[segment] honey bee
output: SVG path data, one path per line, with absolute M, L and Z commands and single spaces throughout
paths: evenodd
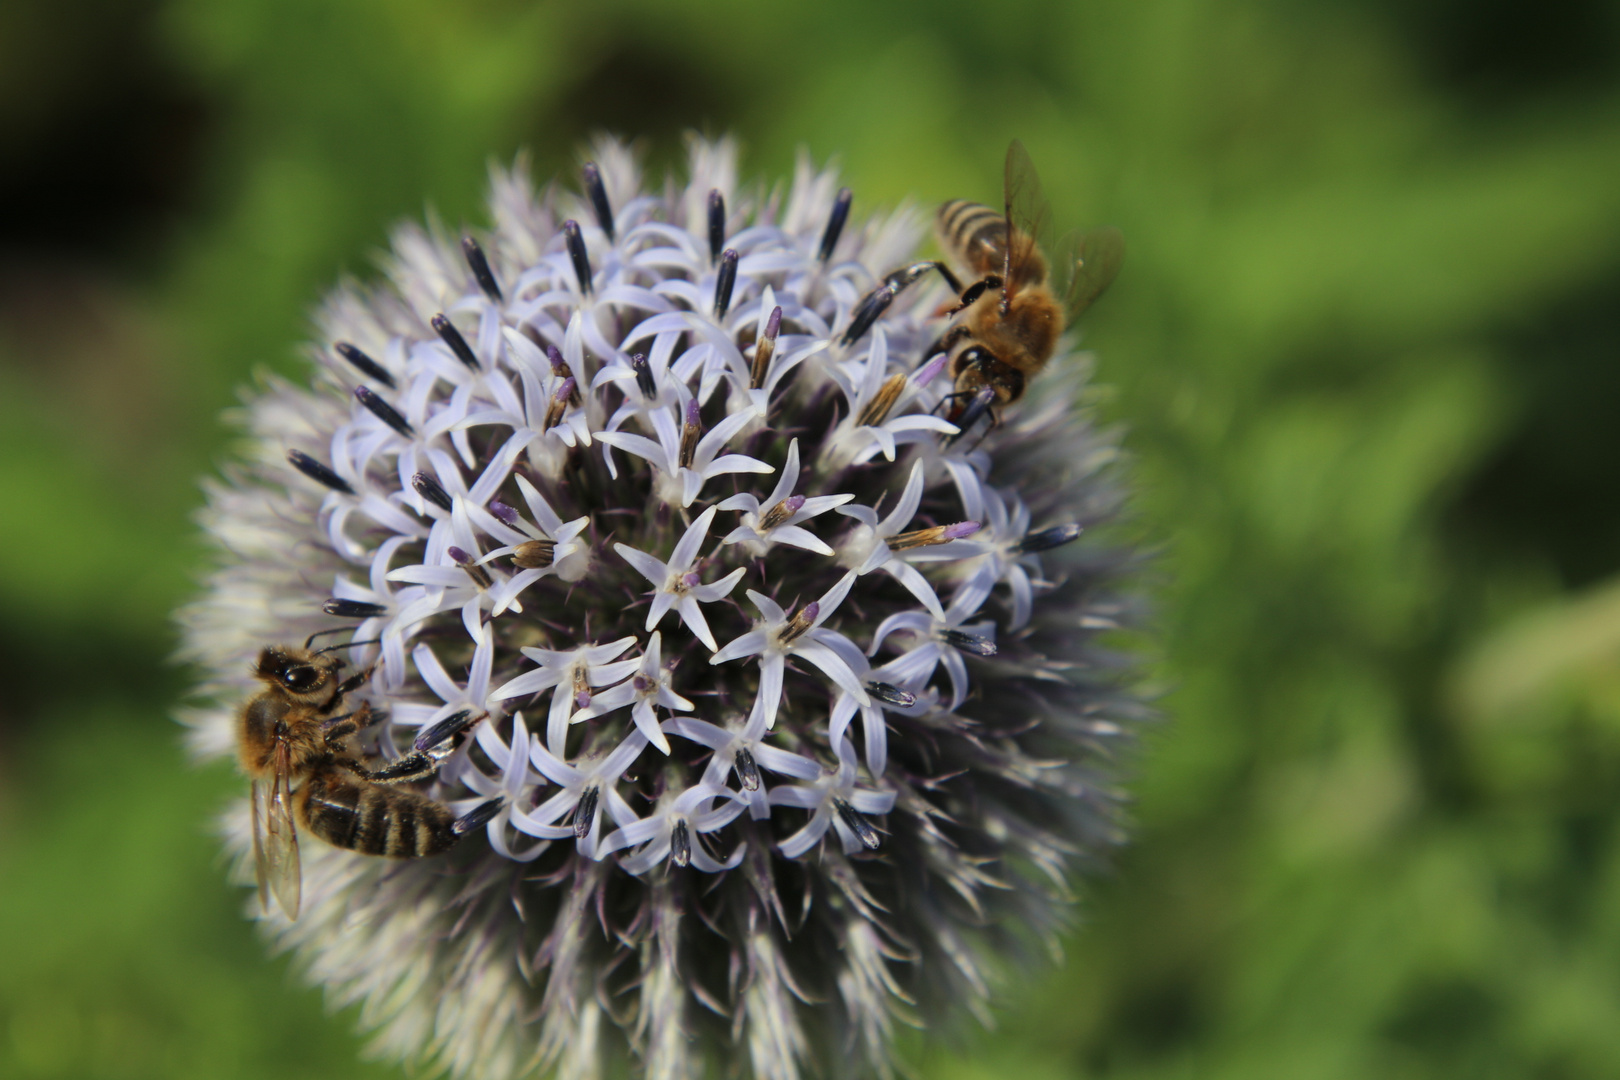
M 1068 321 L 1079 315 L 1110 286 L 1124 257 L 1120 231 L 1106 227 L 1067 237 L 1057 246 L 1052 276 L 1039 241 L 1049 213 L 1035 169 L 1022 143 L 1015 139 L 1008 148 L 1004 174 L 1004 206 L 1002 210 L 963 200 L 948 200 L 936 213 L 936 230 L 941 247 L 973 277 L 966 289 L 945 262 L 917 262 L 892 273 L 857 307 L 842 342 L 847 346 L 864 334 L 902 290 L 932 270 L 942 275 L 959 300 L 942 314 L 961 317 L 925 354 L 947 353 L 955 391 L 947 397 L 947 419 L 964 434 L 988 413 L 995 425 L 1001 408 L 1022 398 L 1029 379 L 1044 370 Z
M 370 677 L 369 669 L 341 679 L 345 661 L 308 648 L 313 638 L 302 647 L 274 646 L 262 649 L 253 673 L 268 685 L 245 705 L 239 717 L 239 757 L 251 780 L 254 860 L 261 905 L 267 909 L 271 891 L 290 919 L 297 916 L 302 895 L 296 823 L 334 846 L 368 854 L 410 858 L 439 854 L 494 817 L 501 800 L 490 799 L 459 819 L 448 807 L 413 790 L 390 785 L 429 777 L 483 717 L 464 710 L 423 731 L 409 754 L 374 770 L 364 765 L 348 740 L 368 724 L 370 704 L 344 712 L 346 697 Z

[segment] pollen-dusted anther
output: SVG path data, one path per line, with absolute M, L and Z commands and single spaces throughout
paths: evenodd
M 685 414 L 685 420 L 680 438 L 678 464 L 683 468 L 690 468 L 695 460 L 695 452 L 703 433 L 700 408 L 698 401 L 694 398 L 688 401 Z
M 493 586 L 493 580 L 487 569 L 477 563 L 474 557 L 469 553 L 457 546 L 450 546 L 446 552 L 461 568 L 473 582 L 478 589 L 485 590 Z
M 584 189 L 598 223 L 610 243 L 616 242 L 616 236 L 613 212 L 600 171 L 594 162 L 586 162 L 583 166 L 581 172 Z
M 588 296 L 593 290 L 593 273 L 580 227 L 576 221 L 570 219 L 564 222 L 562 227 L 565 240 L 565 246 L 572 265 L 580 293 Z
M 671 836 L 671 859 L 678 866 L 684 868 L 690 864 L 691 858 L 691 841 L 689 829 L 687 823 L 684 819 L 676 820 Z
M 397 384 L 393 376 L 376 361 L 357 347 L 347 341 L 337 341 L 333 347 L 335 352 L 360 372 L 391 389 L 395 389 Z
M 592 698 L 588 674 L 584 667 L 580 666 L 575 668 L 573 675 L 573 696 L 575 707 L 581 709 L 588 707 Z
M 790 644 L 801 636 L 813 626 L 820 613 L 820 602 L 812 601 L 801 608 L 780 630 L 778 639 L 782 647 Z
M 892 705 L 902 708 L 908 708 L 914 706 L 917 700 L 915 694 L 886 682 L 873 680 L 867 682 L 865 686 L 869 694 L 875 699 L 886 704 Z
M 488 299 L 498 304 L 503 302 L 503 296 L 494 276 L 484 251 L 473 237 L 464 237 L 461 242 L 462 251 L 475 280 Z
M 707 201 L 707 231 L 711 263 L 720 260 L 726 236 L 726 210 L 724 196 L 718 189 L 712 189 L 709 193 Z
M 515 527 L 521 518 L 516 509 L 496 499 L 492 499 L 488 505 L 489 511 L 504 524 L 510 527 Z
M 997 655 L 997 648 L 994 642 L 989 639 L 950 628 L 941 631 L 941 638 L 948 644 L 959 650 L 976 656 L 987 657 Z
M 413 438 L 415 433 L 414 428 L 401 414 L 368 387 L 362 385 L 355 388 L 354 395 L 368 411 L 404 438 Z
M 327 466 L 312 457 L 297 450 L 290 450 L 287 454 L 288 462 L 306 476 L 335 491 L 354 496 L 354 489 Z
M 599 785 L 591 784 L 582 791 L 574 812 L 573 828 L 577 838 L 584 839 L 590 832 L 596 816 L 600 795 Z
M 856 837 L 862 846 L 869 850 L 877 850 L 881 844 L 881 836 L 866 817 L 847 801 L 836 797 L 833 801 L 838 816 Z
M 453 500 L 436 478 L 424 472 L 416 472 L 411 478 L 411 486 L 422 498 L 446 512 L 453 510 Z
M 475 372 L 480 372 L 482 367 L 472 349 L 460 332 L 446 315 L 439 313 L 430 319 L 430 325 L 449 349 L 466 367 Z
M 637 387 L 646 401 L 651 402 L 656 400 L 657 388 L 652 371 L 645 354 L 635 353 L 629 356 L 627 361 L 635 376 Z
M 860 426 L 878 426 L 883 424 L 900 395 L 907 381 L 907 375 L 897 373 L 888 377 L 868 404 L 862 411 L 856 422 Z
M 773 529 L 786 523 L 791 517 L 802 509 L 807 497 L 798 493 L 776 503 L 761 517 L 759 528 L 761 532 Z
M 750 385 L 753 390 L 763 388 L 774 352 L 782 320 L 782 307 L 776 306 L 771 311 L 756 347 L 750 371 Z
M 714 302 L 714 314 L 716 319 L 723 319 L 729 310 L 736 282 L 739 253 L 734 249 L 726 249 L 721 256 L 716 278 Z
M 819 245 L 818 258 L 821 263 L 827 263 L 832 255 L 844 228 L 849 214 L 852 201 L 852 190 L 846 187 L 840 189 L 831 210 Z
M 1028 534 L 1017 546 L 1017 550 L 1024 553 L 1036 553 L 1048 550 L 1070 543 L 1079 537 L 1083 531 L 1083 527 L 1077 523 L 1067 523 Z
M 576 398 L 576 381 L 571 375 L 558 386 L 549 403 L 543 422 L 544 430 L 549 430 L 562 422 L 571 401 Z
M 553 373 L 557 378 L 569 380 L 573 385 L 567 398 L 568 404 L 576 406 L 580 404 L 580 399 L 576 380 L 573 379 L 572 371 L 568 366 L 559 349 L 555 345 L 545 344 L 544 348 Z
M 370 602 L 338 598 L 331 598 L 322 603 L 322 609 L 325 613 L 336 617 L 365 619 L 377 617 L 386 613 L 388 609 L 383 605 Z
M 553 565 L 556 545 L 552 540 L 534 539 L 519 545 L 510 557 L 511 562 L 521 569 L 541 569 Z
M 981 523 L 974 521 L 966 521 L 944 526 L 937 526 L 900 533 L 888 538 L 887 545 L 891 551 L 899 551 L 945 543 L 973 535 L 981 528 Z
M 756 759 L 750 750 L 746 746 L 737 749 L 733 764 L 744 791 L 758 791 L 761 787 L 761 778 Z

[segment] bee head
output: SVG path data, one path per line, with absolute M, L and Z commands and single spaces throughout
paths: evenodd
M 334 657 L 323 656 L 305 649 L 289 647 L 267 647 L 261 652 L 255 667 L 255 675 L 280 689 L 296 700 L 317 705 L 331 694 L 335 681 L 335 674 L 344 662 Z

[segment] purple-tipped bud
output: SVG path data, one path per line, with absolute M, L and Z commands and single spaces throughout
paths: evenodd
M 913 383 L 920 388 L 925 386 L 943 370 L 949 358 L 947 353 L 938 353 L 921 368 L 916 371 L 913 376 Z
M 782 308 L 776 305 L 770 313 L 762 330 L 756 345 L 755 355 L 751 365 L 751 389 L 762 389 L 768 375 L 782 321 Z
M 702 435 L 701 410 L 695 397 L 688 401 L 685 413 L 685 419 L 680 442 L 678 463 L 681 468 L 690 468 L 695 460 L 695 452 Z
M 819 602 L 813 601 L 803 606 L 782 628 L 779 638 L 782 645 L 787 645 L 801 636 L 814 625 L 820 613 Z
M 966 538 L 978 532 L 982 526 L 980 522 L 974 521 L 965 521 L 946 526 L 944 532 L 944 539 L 948 541 Z
M 454 546 L 449 546 L 446 553 L 459 565 L 464 566 L 471 565 L 474 561 L 473 556 L 460 547 Z
M 446 512 L 453 510 L 453 501 L 451 497 L 434 477 L 424 472 L 416 472 L 411 479 L 411 486 L 424 500 Z
M 430 318 L 430 324 L 444 343 L 458 359 L 470 370 L 476 372 L 482 371 L 482 367 L 472 349 L 463 336 L 447 316 L 441 313 Z
M 554 392 L 543 420 L 544 429 L 548 431 L 560 423 L 565 415 L 570 402 L 576 398 L 576 380 L 570 375 L 560 383 Z

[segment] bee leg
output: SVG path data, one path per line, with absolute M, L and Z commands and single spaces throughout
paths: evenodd
M 947 419 L 958 427 L 958 434 L 946 437 L 946 445 L 950 445 L 971 429 L 990 409 L 996 398 L 995 389 L 987 384 L 971 394 L 961 393 L 950 396 L 955 397 L 970 397 L 971 399 L 958 416 L 948 416 Z M 994 423 L 994 412 L 992 418 Z
M 946 317 L 953 316 L 970 307 L 988 290 L 1002 288 L 1002 279 L 996 275 L 990 275 L 969 286 L 964 290 L 959 290 L 960 294 L 958 304 L 942 313 Z
M 967 326 L 959 324 L 950 329 L 928 347 L 921 358 L 926 361 L 942 352 L 947 352 L 958 342 L 971 336 L 971 330 Z
M 363 703 L 360 708 L 350 713 L 331 718 L 324 722 L 324 740 L 328 749 L 336 751 L 342 741 L 370 724 L 371 707 L 369 703 Z
M 915 263 L 892 272 L 860 302 L 853 314 L 850 324 L 840 342 L 845 347 L 852 345 L 870 329 L 903 290 L 931 271 L 939 272 L 954 292 L 960 294 L 962 289 L 961 283 L 944 263 L 930 260 Z
M 470 729 L 488 716 L 483 713 L 474 715 L 471 710 L 462 710 L 420 733 L 415 742 L 412 752 L 389 764 L 373 770 L 354 762 L 346 762 L 347 767 L 363 778 L 378 783 L 399 783 L 423 778 L 430 775 L 462 745 Z
M 343 681 L 337 689 L 335 698 L 339 699 L 358 688 L 368 681 L 375 670 L 377 665 L 373 665 Z

